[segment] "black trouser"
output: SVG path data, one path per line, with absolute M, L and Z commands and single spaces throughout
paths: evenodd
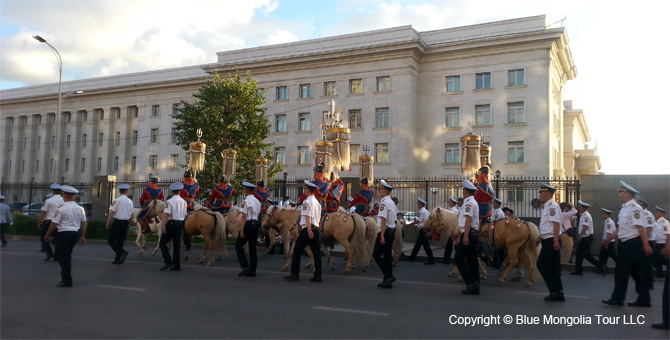
M 115 253 L 115 261 L 120 261 L 121 257 L 125 251 L 123 247 L 126 240 L 127 232 L 129 225 L 129 220 L 122 220 L 114 219 L 114 220 L 109 230 L 107 244 L 112 248 Z
M 68 284 L 72 284 L 71 267 L 71 257 L 73 249 L 77 242 L 79 238 L 79 232 L 75 231 L 64 231 L 58 232 L 58 236 L 56 239 L 56 252 L 58 255 L 58 259 L 61 269 L 61 278 L 63 283 Z
M 5 232 L 5 228 L 10 224 L 6 223 L 1 223 L 0 226 L 0 242 L 1 242 L 3 246 L 7 244 L 7 241 L 4 234 Z
M 628 286 L 629 276 L 635 281 L 635 289 L 638 295 L 638 299 L 646 303 L 650 302 L 649 288 L 644 278 L 642 268 L 645 255 L 643 249 L 642 239 L 639 236 L 623 242 L 619 240 L 618 249 L 619 255 L 615 269 L 615 286 L 611 298 L 617 301 L 624 301 L 625 299 Z
M 467 286 L 480 282 L 480 277 L 478 264 L 477 245 L 479 241 L 477 233 L 472 228 L 468 236 L 461 232 L 460 241 L 456 246 L 454 258 L 455 263 L 458 268 L 459 272 L 463 278 L 464 282 Z M 468 237 L 469 243 L 467 246 L 463 244 L 464 237 Z
M 161 234 L 160 244 L 159 242 L 161 253 L 166 265 L 173 264 L 175 268 L 180 269 L 180 247 L 181 237 L 182 231 L 184 227 L 184 221 L 170 220 L 165 225 L 166 233 Z M 172 241 L 172 256 L 171 258 L 167 244 L 167 243 Z
M 295 245 L 292 257 L 291 270 L 291 274 L 297 276 L 299 275 L 300 267 L 301 255 L 307 246 L 309 246 L 313 254 L 315 268 L 314 277 L 319 279 L 322 275 L 321 264 L 320 237 L 319 228 L 312 227 L 312 231 L 314 235 L 313 239 L 309 239 L 307 226 L 301 230 L 295 242 Z
M 661 254 L 662 249 L 665 247 L 665 244 L 656 243 L 652 257 L 653 265 L 659 277 L 663 277 L 663 266 L 668 267 L 669 263 L 669 258 Z
M 434 262 L 434 259 L 431 247 L 427 237 L 426 232 L 424 228 L 418 229 L 418 235 L 413 249 L 410 256 L 409 261 L 414 261 L 419 251 L 422 246 L 428 258 L 428 262 Z
M 608 258 L 612 258 L 612 260 L 616 263 L 618 258 L 616 250 L 616 242 L 610 242 L 607 248 L 601 246 L 599 257 L 599 262 L 605 267 L 607 266 Z
M 48 230 L 51 223 L 51 220 L 44 220 L 41 226 L 40 235 L 41 249 L 45 251 L 48 259 L 54 256 L 49 240 L 45 240 L 44 236 L 45 236 Z
M 649 288 L 653 289 L 654 278 L 653 277 L 653 253 L 650 255 L 646 255 L 643 250 L 643 255 L 644 255 L 641 266 L 642 270 L 643 277 Z M 653 240 L 648 242 L 653 251 L 656 244 Z
M 450 263 L 453 247 L 453 241 L 450 235 L 448 238 L 447 243 L 446 243 L 443 257 L 443 261 L 445 264 L 449 264 Z
M 662 297 L 663 298 L 662 307 L 663 322 L 666 324 L 670 323 L 670 313 L 669 309 L 670 299 L 669 293 L 670 287 L 670 270 L 666 270 L 664 283 L 664 287 Z
M 395 233 L 395 229 L 386 228 L 384 236 L 385 244 L 381 245 L 381 232 L 377 234 L 373 253 L 373 257 L 376 263 L 381 270 L 384 276 L 384 280 L 393 277 L 392 266 L 393 262 L 392 251 L 392 247 L 394 240 Z
M 241 268 L 250 270 L 250 273 L 255 273 L 257 266 L 257 241 L 260 229 L 260 224 L 258 220 L 249 220 L 245 222 L 244 229 L 244 237 L 238 237 L 236 243 L 235 248 Z M 249 261 L 244 252 L 244 245 L 248 242 L 249 244 Z
M 585 259 L 595 266 L 600 269 L 602 264 L 596 259 L 593 256 L 590 252 L 592 241 L 593 243 L 593 235 L 582 237 L 580 241 L 577 245 L 577 251 L 575 265 L 575 272 L 579 273 L 583 272 L 582 264 L 584 259 Z
M 537 262 L 537 268 L 545 281 L 550 293 L 554 293 L 561 292 L 563 289 L 561 278 L 561 265 L 560 261 L 561 255 L 560 250 L 554 250 L 554 238 L 552 237 L 542 240 L 542 247 Z

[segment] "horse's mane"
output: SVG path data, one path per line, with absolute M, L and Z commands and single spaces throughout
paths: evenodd
M 438 206 L 433 209 L 429 215 L 429 219 L 437 222 L 438 226 L 433 225 L 436 229 L 445 231 L 449 234 L 454 233 L 458 228 L 458 215 L 454 213 L 447 209 Z

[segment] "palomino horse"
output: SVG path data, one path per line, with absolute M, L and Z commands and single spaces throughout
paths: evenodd
M 205 262 L 206 253 L 210 250 L 210 256 L 207 265 L 209 266 L 213 265 L 217 257 L 222 252 L 227 257 L 227 250 L 225 246 L 226 234 L 226 224 L 223 216 L 219 213 L 202 209 L 198 209 L 188 215 L 185 221 L 185 231 L 186 235 L 202 235 L 205 242 L 202 253 L 199 258 L 199 264 Z
M 265 251 L 265 255 L 269 255 L 270 251 L 273 249 L 275 242 L 276 235 L 278 234 L 282 237 L 283 254 L 283 258 L 287 258 L 290 251 L 290 228 L 285 228 L 283 223 L 281 223 L 271 226 L 267 224 L 269 217 L 270 210 L 268 214 L 264 214 L 261 221 L 261 228 L 264 233 L 267 233 L 267 238 L 268 236 L 270 242 Z
M 298 230 L 296 223 L 300 215 L 300 210 L 296 208 L 284 208 L 276 206 L 273 206 L 267 213 L 263 221 L 262 226 L 264 228 L 272 228 L 282 224 L 282 230 L 288 231 L 285 239 L 283 233 L 282 236 L 285 248 L 288 243 L 289 236 L 296 240 L 298 236 Z M 288 271 L 291 264 L 293 251 L 295 247 L 295 242 L 292 242 L 286 254 L 287 262 L 283 268 L 282 266 L 282 271 Z M 310 269 L 314 263 L 313 254 L 308 246 L 305 249 L 310 258 L 310 262 L 304 267 Z
M 348 258 L 346 267 L 342 274 L 349 274 L 355 267 L 357 261 L 361 261 L 365 264 L 363 271 L 368 271 L 371 263 L 366 241 L 367 224 L 363 218 L 357 214 L 350 214 L 341 206 L 337 212 L 324 215 L 322 226 L 324 237 L 323 243 L 334 239 L 344 247 Z M 327 246 L 323 247 L 329 263 L 335 263 Z
M 528 268 L 529 276 L 525 286 L 531 288 L 534 281 L 536 268 L 536 263 L 539 253 L 539 247 L 534 246 L 533 242 L 539 235 L 539 230 L 537 226 L 530 222 L 523 222 L 518 220 L 502 219 L 495 222 L 494 243 L 496 250 L 501 250 L 507 248 L 509 264 L 499 281 L 500 283 L 504 283 L 513 268 L 520 266 L 512 280 L 515 281 L 519 280 L 523 274 L 523 267 Z
M 486 242 L 490 244 L 489 238 L 490 234 L 489 225 L 484 226 L 480 226 L 479 235 L 479 242 Z M 487 271 L 486 267 L 484 263 L 480 257 L 478 257 L 478 264 L 480 276 L 480 279 L 487 279 Z M 457 266 L 454 266 L 454 269 L 447 275 L 452 278 L 457 276 L 459 272 Z M 458 279 L 459 283 L 464 281 L 461 275 Z
M 138 224 L 137 217 L 141 210 L 137 208 L 131 217 L 130 222 L 130 226 L 137 226 L 137 237 L 135 242 L 140 249 L 137 255 L 142 255 L 147 248 L 146 243 L 147 236 L 150 234 L 156 234 L 158 237 L 158 241 L 160 242 L 161 233 L 159 229 L 160 220 L 158 218 L 165 208 L 165 203 L 160 200 L 153 200 L 148 206 L 148 210 L 145 217 L 149 222 L 150 231 L 143 231 L 141 226 Z M 156 247 L 152 253 L 154 256 L 159 249 L 159 244 L 157 243 Z M 156 222 L 152 221 L 155 217 L 158 221 Z

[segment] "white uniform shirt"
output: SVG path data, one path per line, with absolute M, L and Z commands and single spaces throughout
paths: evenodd
M 356 210 L 356 206 L 352 206 L 349 210 L 349 212 L 350 214 L 354 214 Z
M 170 214 L 169 220 L 184 221 L 186 217 L 187 213 L 187 203 L 183 198 L 178 195 L 173 195 L 170 199 L 166 201 L 166 205 L 164 213 Z
M 580 217 L 578 233 L 579 231 L 580 235 L 585 226 L 587 229 L 584 233 L 582 237 L 586 237 L 592 235 L 593 233 L 593 221 L 591 216 L 589 212 L 585 211 Z
M 455 204 L 454 206 L 449 208 L 449 212 L 450 211 L 454 213 L 457 214 L 459 213 L 459 209 Z
M 666 242 L 667 236 L 670 235 L 670 222 L 663 217 L 660 217 L 656 222 L 656 226 L 654 230 L 656 243 L 659 244 L 665 244 Z
M 114 212 L 114 219 L 123 220 L 129 220 L 134 212 L 134 208 L 133 203 L 126 195 L 121 195 L 115 199 L 112 205 L 109 210 Z
M 466 215 L 472 217 L 472 221 L 470 227 L 475 230 L 479 230 L 479 210 L 478 203 L 475 201 L 474 196 L 470 196 L 464 200 L 463 204 L 460 209 L 458 219 L 460 232 L 463 233 L 465 230 Z
M 259 200 L 253 195 L 247 195 L 242 203 L 240 207 L 240 211 L 246 214 L 246 221 L 257 220 L 261 210 L 261 204 Z
M 82 222 L 86 222 L 86 218 L 84 209 L 73 201 L 69 201 L 64 203 L 60 208 L 58 208 L 53 219 L 50 221 L 57 224 L 57 228 L 58 232 L 73 231 L 78 231 L 80 228 Z
M 377 224 L 378 230 L 381 230 L 381 219 L 386 217 L 386 229 L 393 229 L 396 227 L 397 215 L 397 209 L 395 204 L 389 196 L 384 196 L 380 202 L 379 209 L 377 217 Z
M 643 220 L 644 224 L 643 225 L 645 229 L 645 233 L 648 229 L 646 228 L 651 228 L 652 232 L 648 238 L 648 242 L 655 241 L 655 231 L 654 233 L 655 225 L 655 219 L 653 215 L 649 210 L 645 209 L 643 211 Z
M 291 207 L 290 206 L 290 204 L 288 200 L 287 200 L 282 203 L 282 207 L 287 208 Z
M 504 213 L 501 208 L 497 208 L 499 209 L 495 209 L 493 217 L 493 220 L 494 222 L 500 220 L 500 219 L 504 219 L 506 218 Z
M 61 195 L 55 195 L 48 199 L 47 199 L 41 209 L 41 211 L 46 211 L 44 219 L 46 221 L 52 220 L 56 212 L 56 210 L 64 204 L 64 201 Z
M 634 200 L 631 200 L 624 204 L 619 212 L 618 217 L 619 230 L 618 237 L 621 241 L 626 241 L 639 236 L 639 232 L 637 226 L 644 226 L 645 223 L 642 218 L 643 210 Z
M 430 216 L 430 212 L 424 207 L 422 207 L 420 211 L 417 219 L 418 223 L 417 225 L 417 229 L 421 229 L 422 228 L 429 217 Z
M 304 200 L 301 208 L 300 227 L 301 230 L 306 227 L 309 227 L 306 223 L 306 216 L 311 216 L 311 224 L 318 227 L 321 216 L 321 204 L 317 200 L 314 195 L 310 195 Z
M 4 203 L 0 203 L 0 223 L 4 223 L 13 224 L 13 222 L 10 209 L 8 205 Z
M 613 234 L 616 230 L 616 227 L 614 221 L 610 218 L 608 218 L 604 223 L 603 240 L 607 239 L 609 235 Z
M 552 198 L 544 204 L 544 206 L 541 217 L 539 229 L 540 229 L 540 234 L 542 239 L 554 238 L 554 222 L 561 224 L 561 210 L 559 205 Z M 562 232 L 561 228 L 559 226 L 559 237 Z

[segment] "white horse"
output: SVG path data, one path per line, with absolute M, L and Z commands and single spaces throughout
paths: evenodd
M 130 226 L 137 226 L 137 237 L 135 241 L 136 245 L 140 248 L 138 255 L 142 255 L 145 250 L 147 250 L 146 242 L 148 235 L 155 235 L 159 238 L 155 248 L 150 255 L 155 255 L 160 248 L 160 240 L 162 233 L 160 229 L 160 220 L 157 216 L 155 219 L 158 220 L 158 223 L 154 222 L 154 219 L 150 220 L 149 226 L 150 228 L 150 232 L 143 232 L 141 227 L 137 223 L 137 217 L 141 210 L 137 208 L 130 219 Z

